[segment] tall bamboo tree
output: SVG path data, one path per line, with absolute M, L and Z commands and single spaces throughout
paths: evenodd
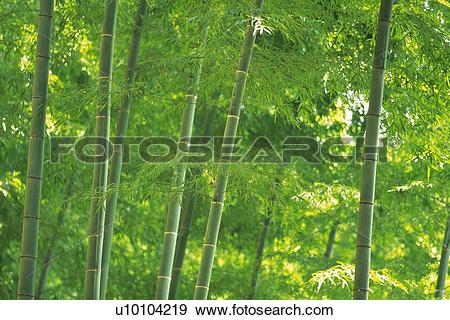
M 29 144 L 25 199 L 20 260 L 19 282 L 18 284 L 17 299 L 25 299 L 29 300 L 34 299 L 35 279 L 38 245 L 38 236 L 40 213 L 40 207 L 43 171 L 46 107 L 48 92 L 49 64 L 50 56 L 52 21 L 54 10 L 54 0 L 41 0 L 40 5 L 38 21 L 38 28 L 35 70 L 33 83 L 32 104 L 32 115 Z
M 450 214 L 447 220 L 447 222 L 441 253 L 440 263 L 439 265 L 438 276 L 435 293 L 435 297 L 442 299 L 445 293 L 445 287 L 446 279 L 448 271 L 449 258 L 450 254 Z
M 327 243 L 326 250 L 324 254 L 324 255 L 326 258 L 330 258 L 332 254 L 335 242 L 336 235 L 337 233 L 338 227 L 340 223 L 337 219 L 333 224 L 329 234 L 329 237 Z
M 170 285 L 179 224 L 182 199 L 186 173 L 186 163 L 180 163 L 177 164 L 172 180 L 171 189 L 169 196 L 168 209 L 164 234 L 164 239 L 160 264 L 159 274 L 157 280 L 155 299 L 160 300 L 167 300 L 169 296 Z M 190 137 L 191 137 L 197 99 L 198 89 L 202 71 L 204 50 L 207 36 L 207 27 L 206 29 L 203 43 L 198 45 L 195 56 L 195 66 L 191 84 L 185 95 L 186 99 L 186 105 L 183 111 L 178 149 L 185 151 L 189 150 Z
M 376 43 L 372 75 L 368 113 L 366 115 L 366 131 L 365 136 L 364 159 L 362 175 L 358 224 L 357 231 L 355 277 L 353 293 L 353 298 L 360 300 L 368 299 L 370 262 L 371 250 L 372 227 L 374 204 L 376 173 L 376 167 L 378 159 L 378 144 L 379 136 L 380 116 L 382 109 L 385 70 L 390 28 L 390 21 L 392 13 L 393 0 L 381 0 L 378 23 Z
M 107 180 L 109 145 L 110 116 L 111 98 L 112 66 L 117 15 L 118 0 L 105 0 L 105 5 L 101 38 L 100 65 L 98 79 L 98 104 L 96 118 L 96 156 L 94 166 L 91 206 L 90 211 L 90 222 L 88 240 L 88 248 L 86 268 L 84 295 L 86 299 L 99 299 L 100 295 L 101 266 L 103 239 L 103 232 L 105 216 L 105 201 Z
M 102 254 L 101 271 L 100 298 L 105 300 L 109 268 L 114 223 L 118 197 L 118 189 L 120 182 L 120 178 L 122 166 L 123 149 L 120 147 L 114 149 L 111 161 L 111 167 L 108 179 L 108 187 L 112 187 L 113 190 L 106 200 L 105 219 L 104 236 Z M 135 24 L 132 37 L 128 60 L 125 82 L 126 91 L 122 97 L 115 133 L 116 139 L 116 143 L 121 143 L 120 139 L 126 136 L 128 127 L 128 122 L 132 95 L 130 91 L 136 76 L 136 67 L 138 58 L 138 54 L 142 36 L 143 17 L 146 16 L 148 9 L 147 0 L 140 0 L 135 20 Z
M 195 288 L 194 299 L 201 300 L 206 300 L 208 295 L 210 281 L 221 220 L 228 177 L 228 167 L 227 163 L 234 148 L 234 141 L 236 136 L 245 90 L 253 49 L 256 37 L 255 17 L 258 17 L 263 5 L 263 0 L 253 0 L 254 14 L 248 25 L 241 51 L 240 59 L 236 75 L 231 102 L 225 128 L 221 151 L 221 160 L 215 182 L 215 187 L 210 208 L 206 231 L 204 241 L 200 266 L 197 281 Z
M 177 239 L 172 272 L 172 277 L 169 294 L 169 299 L 176 299 L 176 294 L 181 280 L 183 264 L 190 230 L 194 217 L 197 200 L 197 196 L 194 191 L 185 192 L 185 195 L 183 201 L 180 221 L 179 232 Z M 206 113 L 205 123 L 205 127 L 203 132 L 203 136 L 208 137 L 210 134 L 213 115 L 213 109 L 211 109 Z M 201 174 L 201 170 L 196 170 L 189 176 L 195 178 Z

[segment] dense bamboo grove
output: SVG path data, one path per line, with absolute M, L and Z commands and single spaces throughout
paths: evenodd
M 449 297 L 449 136 L 450 4 L 446 0 L 432 1 L 355 0 L 347 1 L 314 0 L 296 1 L 279 0 L 211 1 L 176 0 L 34 1 L 11 0 L 0 2 L 0 235 L 0 299 L 445 299 Z

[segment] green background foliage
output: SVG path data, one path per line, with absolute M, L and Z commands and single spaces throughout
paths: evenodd
M 394 7 L 388 54 L 381 134 L 389 140 L 388 162 L 378 167 L 372 250 L 371 299 L 432 299 L 448 213 L 450 128 L 449 85 L 450 37 L 450 3 L 446 0 L 397 1 Z M 264 254 L 256 299 L 351 299 L 361 163 L 337 164 L 326 162 L 314 165 L 299 160 L 286 166 L 263 164 L 232 164 L 209 299 L 244 299 L 248 297 L 259 231 L 268 209 L 273 212 Z M 257 36 L 238 133 L 245 149 L 259 136 L 266 136 L 279 146 L 288 135 L 310 136 L 321 141 L 333 136 L 362 136 L 364 132 L 379 0 L 307 0 L 303 1 L 267 0 L 261 18 L 267 32 Z M 115 127 L 121 95 L 128 91 L 133 97 L 128 136 L 168 136 L 178 138 L 185 93 L 199 53 L 204 59 L 193 135 L 202 133 L 207 110 L 215 109 L 211 132 L 220 136 L 223 132 L 242 40 L 251 10 L 251 1 L 220 0 L 149 0 L 149 14 L 144 18 L 143 37 L 138 61 L 136 82 L 130 87 L 124 84 L 129 44 L 138 0 L 121 0 L 119 4 L 113 70 L 111 128 Z M 14 299 L 17 287 L 22 218 L 25 189 L 28 134 L 31 116 L 31 93 L 35 56 L 38 1 L 11 0 L 0 2 L 0 217 L 0 299 Z M 144 164 L 135 151 L 123 166 L 110 264 L 107 299 L 149 299 L 154 298 L 173 164 Z M 55 6 L 46 136 L 85 136 L 94 134 L 101 23 L 103 1 L 57 0 Z M 82 299 L 93 165 L 78 162 L 72 154 L 62 157 L 60 164 L 50 164 L 47 143 L 42 194 L 37 279 L 53 234 L 58 231 L 58 240 L 43 299 Z M 213 163 L 188 166 L 188 172 L 202 172 L 187 181 L 186 188 L 193 189 L 198 198 L 186 253 L 183 276 L 178 293 L 180 299 L 192 299 L 200 260 L 203 237 L 217 168 Z M 332 257 L 324 258 L 329 233 L 335 221 L 340 221 Z M 195 51 L 207 23 L 209 27 L 208 41 L 202 52 Z M 58 224 L 58 214 L 65 201 L 67 205 L 64 224 Z

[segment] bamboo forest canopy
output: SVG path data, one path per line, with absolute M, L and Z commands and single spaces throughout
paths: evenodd
M 264 0 L 134 0 L 106 1 L 55 0 L 53 14 L 44 13 L 36 0 L 13 0 L 0 2 L 0 299 L 14 299 L 22 294 L 41 299 L 113 299 L 194 298 L 225 299 L 349 299 L 353 296 L 358 222 L 363 162 L 362 157 L 349 162 L 335 156 L 353 154 L 369 126 L 369 104 L 377 87 L 371 80 L 376 43 L 378 47 L 380 0 Z M 381 145 L 376 178 L 369 279 L 371 299 L 433 299 L 437 286 L 450 297 L 446 250 L 450 242 L 450 204 L 450 105 L 450 2 L 446 0 L 382 1 L 393 5 L 387 45 L 383 103 L 378 127 Z M 49 141 L 64 137 L 169 137 L 181 148 L 193 131 L 192 136 L 240 136 L 238 152 L 245 160 L 232 164 L 220 151 L 221 140 L 215 140 L 221 161 L 185 163 L 176 160 L 157 163 L 143 159 L 134 145 L 120 162 L 122 153 L 106 163 L 82 161 L 72 152 L 59 154 L 56 161 Z M 306 157 L 294 157 L 291 163 L 260 160 L 284 158 L 287 137 L 303 137 L 301 141 L 316 141 L 319 148 L 334 140 L 329 153 L 313 163 Z M 43 163 L 33 144 L 37 138 L 29 128 L 45 124 Z M 34 245 L 37 249 L 33 279 L 22 271 L 31 266 L 24 258 Z M 45 41 L 41 31 L 51 25 L 50 57 L 40 52 Z M 32 193 L 36 181 L 42 181 L 41 193 Z M 43 165 L 42 180 L 32 172 Z M 47 73 L 42 59 L 50 58 Z M 48 82 L 48 96 L 45 100 L 45 86 Z M 165 153 L 154 146 L 153 152 Z

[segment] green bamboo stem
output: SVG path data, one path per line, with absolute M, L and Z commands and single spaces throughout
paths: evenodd
M 172 300 L 176 299 L 176 293 L 178 289 L 181 279 L 182 268 L 184 260 L 186 247 L 189 234 L 189 229 L 192 223 L 194 216 L 194 210 L 196 205 L 197 199 L 193 191 L 188 191 L 190 192 L 186 192 L 183 200 L 182 209 L 178 234 L 177 240 L 172 271 L 171 280 L 169 291 L 169 299 Z
M 64 222 L 65 215 L 67 211 L 69 194 L 68 194 L 70 186 L 68 182 L 68 184 L 66 184 L 64 201 L 58 213 L 57 222 L 55 227 L 55 231 L 52 235 L 50 242 L 49 247 L 45 256 L 44 263 L 43 263 L 37 288 L 36 289 L 35 299 L 42 299 L 51 265 L 55 250 L 60 236 L 60 232 Z
M 106 200 L 105 219 L 104 236 L 102 254 L 101 270 L 100 299 L 105 299 L 108 279 L 111 249 L 116 209 L 117 205 L 121 171 L 122 167 L 122 163 L 123 151 L 121 147 L 116 147 L 113 152 L 111 162 L 111 167 L 108 179 L 108 187 L 112 187 L 113 191 Z M 143 17 L 146 16 L 148 9 L 147 0 L 140 0 L 135 19 L 135 24 L 130 47 L 125 83 L 126 91 L 122 97 L 118 118 L 115 131 L 116 143 L 121 143 L 120 139 L 126 136 L 127 132 L 130 108 L 132 96 L 129 91 L 136 78 L 136 69 L 139 49 L 141 41 L 142 35 Z
M 206 231 L 204 241 L 200 266 L 194 294 L 194 299 L 199 300 L 206 300 L 208 296 L 209 287 L 220 226 L 228 177 L 228 167 L 226 164 L 230 159 L 230 155 L 233 149 L 240 116 L 251 59 L 256 36 L 253 18 L 248 25 L 243 44 L 238 68 L 236 71 L 236 77 L 229 112 L 227 118 L 221 152 L 221 158 L 222 162 L 219 166 L 219 170 L 216 178 L 215 187 L 210 208 Z M 263 5 L 263 0 L 254 0 L 253 4 L 255 9 L 254 17 L 258 17 Z
M 100 296 L 101 266 L 103 241 L 103 232 L 105 216 L 105 207 L 108 165 L 107 157 L 109 153 L 109 144 L 108 144 L 110 124 L 111 91 L 112 71 L 114 44 L 117 14 L 118 1 L 114 0 L 105 0 L 105 7 L 103 21 L 103 28 L 101 38 L 100 65 L 98 79 L 98 104 L 96 118 L 96 157 L 94 165 L 94 169 L 92 191 L 93 192 L 90 211 L 90 222 L 88 240 L 88 246 L 85 281 L 84 295 L 85 299 L 93 299 L 98 300 Z
M 44 262 L 41 266 L 41 271 L 37 289 L 36 287 L 35 299 L 42 299 L 51 265 L 55 250 L 60 236 L 60 232 L 62 227 L 64 223 L 64 219 L 68 208 L 69 203 L 68 201 L 72 186 L 72 182 L 71 179 L 68 179 L 65 184 L 63 189 L 64 195 L 64 200 L 60 208 L 58 213 L 57 222 L 55 227 L 55 231 L 50 239 L 50 243 L 49 247 L 45 256 Z
M 372 75 L 369 104 L 369 108 L 366 118 L 366 128 L 364 154 L 364 160 L 362 174 L 359 213 L 357 232 L 356 258 L 354 287 L 353 292 L 353 298 L 357 300 L 368 300 L 371 247 L 373 213 L 374 207 L 376 172 L 376 167 L 378 159 L 378 148 L 380 115 L 382 108 L 385 69 L 390 27 L 390 21 L 392 13 L 393 0 L 381 0 L 378 23 L 376 44 Z
M 259 276 L 263 259 L 264 248 L 269 228 L 271 221 L 272 214 L 269 210 L 264 218 L 262 226 L 259 235 L 257 247 L 256 255 L 251 281 L 251 291 L 249 296 L 249 300 L 254 300 L 256 296 Z
M 54 254 L 59 236 L 59 232 L 54 232 L 51 238 L 50 244 L 45 257 L 42 269 L 40 275 L 38 286 L 36 292 L 35 299 L 42 299 L 51 265 Z M 64 222 L 65 209 L 63 209 L 58 213 L 57 226 L 56 228 L 57 230 L 61 228 Z
M 274 185 L 274 189 L 271 194 L 269 198 L 270 206 L 265 215 L 260 231 L 259 235 L 254 266 L 251 281 L 249 300 L 254 300 L 256 297 L 258 285 L 258 281 L 262 264 L 263 258 L 264 249 L 269 229 L 274 211 L 273 210 L 275 202 L 276 197 L 276 193 L 279 187 L 282 171 L 282 166 L 278 170 Z
M 324 253 L 325 258 L 330 258 L 332 255 L 333 250 L 338 227 L 340 222 L 339 221 L 335 221 L 330 231 L 326 249 L 325 254 Z
M 190 192 L 186 192 L 183 201 L 178 235 L 177 240 L 172 271 L 172 278 L 169 293 L 169 299 L 176 299 L 176 294 L 181 281 L 183 264 L 186 251 L 186 247 L 190 230 L 194 217 L 194 211 L 197 200 L 197 195 L 191 191 Z M 211 108 L 206 115 L 205 124 L 203 135 L 206 137 L 210 135 L 212 119 L 213 117 L 213 111 Z M 200 175 L 202 171 L 198 170 L 191 174 L 192 177 L 196 177 Z
M 160 300 L 168 300 L 169 294 L 173 264 L 180 217 L 181 206 L 186 173 L 186 163 L 178 163 L 174 172 L 169 197 L 168 210 L 167 214 L 159 273 L 157 280 L 155 299 Z M 197 58 L 195 69 L 191 85 L 186 94 L 186 105 L 183 112 L 180 134 L 180 138 L 178 142 L 178 149 L 185 151 L 188 149 L 190 137 L 191 137 L 196 105 L 199 84 L 202 71 L 203 57 Z M 204 50 L 207 36 L 207 30 L 202 46 Z M 202 50 L 201 55 L 203 55 L 203 50 L 196 49 L 197 53 Z
M 438 272 L 438 276 L 435 293 L 435 298 L 441 299 L 444 298 L 445 290 L 446 276 L 447 278 L 449 260 L 450 252 L 450 214 L 447 220 L 447 222 L 441 253 L 441 255 Z
M 38 237 L 43 169 L 46 110 L 46 105 L 48 93 L 48 86 L 52 20 L 54 9 L 54 4 L 53 0 L 41 0 L 40 5 L 38 23 L 38 30 L 35 69 L 33 84 L 32 105 L 32 116 L 29 143 L 27 171 L 24 211 L 20 259 L 19 283 L 18 284 L 17 299 L 24 300 L 30 300 L 34 299 L 35 282 L 35 276 L 38 246 Z

